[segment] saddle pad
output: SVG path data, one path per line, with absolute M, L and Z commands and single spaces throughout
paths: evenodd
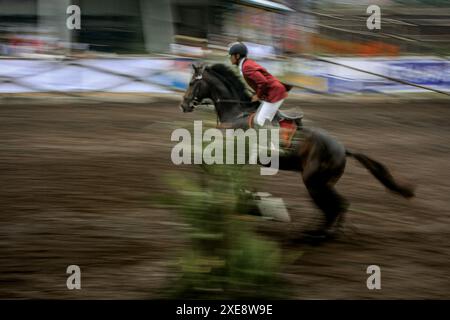
M 284 119 L 279 122 L 280 128 L 280 136 L 281 140 L 285 143 L 285 147 L 290 147 L 291 143 L 291 141 L 297 129 L 297 125 L 295 121 Z

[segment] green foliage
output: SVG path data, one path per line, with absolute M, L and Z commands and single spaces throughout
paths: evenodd
M 286 297 L 287 292 L 284 284 L 279 276 L 281 264 L 281 251 L 277 244 L 271 241 L 263 239 L 253 230 L 249 222 L 238 219 L 252 207 L 247 204 L 242 204 L 242 189 L 246 182 L 246 174 L 248 167 L 229 165 L 201 165 L 201 173 L 195 177 L 170 177 L 169 183 L 173 189 L 178 192 L 176 210 L 190 226 L 190 230 L 187 234 L 190 240 L 191 246 L 179 261 L 177 268 L 181 274 L 177 281 L 171 284 L 168 297 L 173 298 L 206 299 L 267 298 L 281 298 Z

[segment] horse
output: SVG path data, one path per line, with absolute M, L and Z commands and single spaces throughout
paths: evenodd
M 413 187 L 398 182 L 384 165 L 361 153 L 357 153 L 349 150 L 323 130 L 319 128 L 309 128 L 299 125 L 297 131 L 298 139 L 294 140 L 290 148 L 290 152 L 280 156 L 279 169 L 300 172 L 304 183 L 314 203 L 323 213 L 325 217 L 323 224 L 318 230 L 310 231 L 317 235 L 328 236 L 333 234 L 333 227 L 340 225 L 349 207 L 349 202 L 337 192 L 335 185 L 343 174 L 346 166 L 346 157 L 352 157 L 360 163 L 382 184 L 389 190 L 400 196 L 407 198 L 415 197 Z M 183 112 L 192 112 L 206 99 L 212 101 L 217 115 L 219 127 L 248 128 L 251 124 L 252 116 L 259 106 L 259 102 L 252 102 L 244 84 L 232 70 L 223 64 L 208 65 L 204 64 L 197 65 L 193 64 L 194 71 L 188 87 L 183 97 L 180 108 Z M 277 118 L 282 120 L 290 117 L 278 114 Z M 300 125 L 299 118 L 293 117 L 292 121 Z

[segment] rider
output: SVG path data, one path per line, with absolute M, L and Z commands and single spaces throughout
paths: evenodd
M 272 75 L 263 67 L 254 61 L 247 58 L 248 49 L 242 42 L 236 42 L 231 45 L 228 53 L 232 64 L 238 66 L 241 74 L 247 83 L 255 92 L 251 99 L 253 102 L 258 101 L 262 101 L 262 102 L 254 118 L 254 122 L 257 126 L 261 127 L 265 125 L 266 121 L 272 121 L 276 113 L 284 101 L 288 94 L 290 87 L 280 82 L 277 78 Z

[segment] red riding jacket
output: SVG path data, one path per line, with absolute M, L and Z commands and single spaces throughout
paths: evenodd
M 275 77 L 269 73 L 266 69 L 258 64 L 254 61 L 246 58 L 242 64 L 242 73 L 244 78 L 250 87 L 255 91 L 257 95 L 260 100 L 269 102 L 273 103 L 286 98 L 287 97 L 287 93 L 291 88 L 290 86 L 286 85 L 281 82 Z

